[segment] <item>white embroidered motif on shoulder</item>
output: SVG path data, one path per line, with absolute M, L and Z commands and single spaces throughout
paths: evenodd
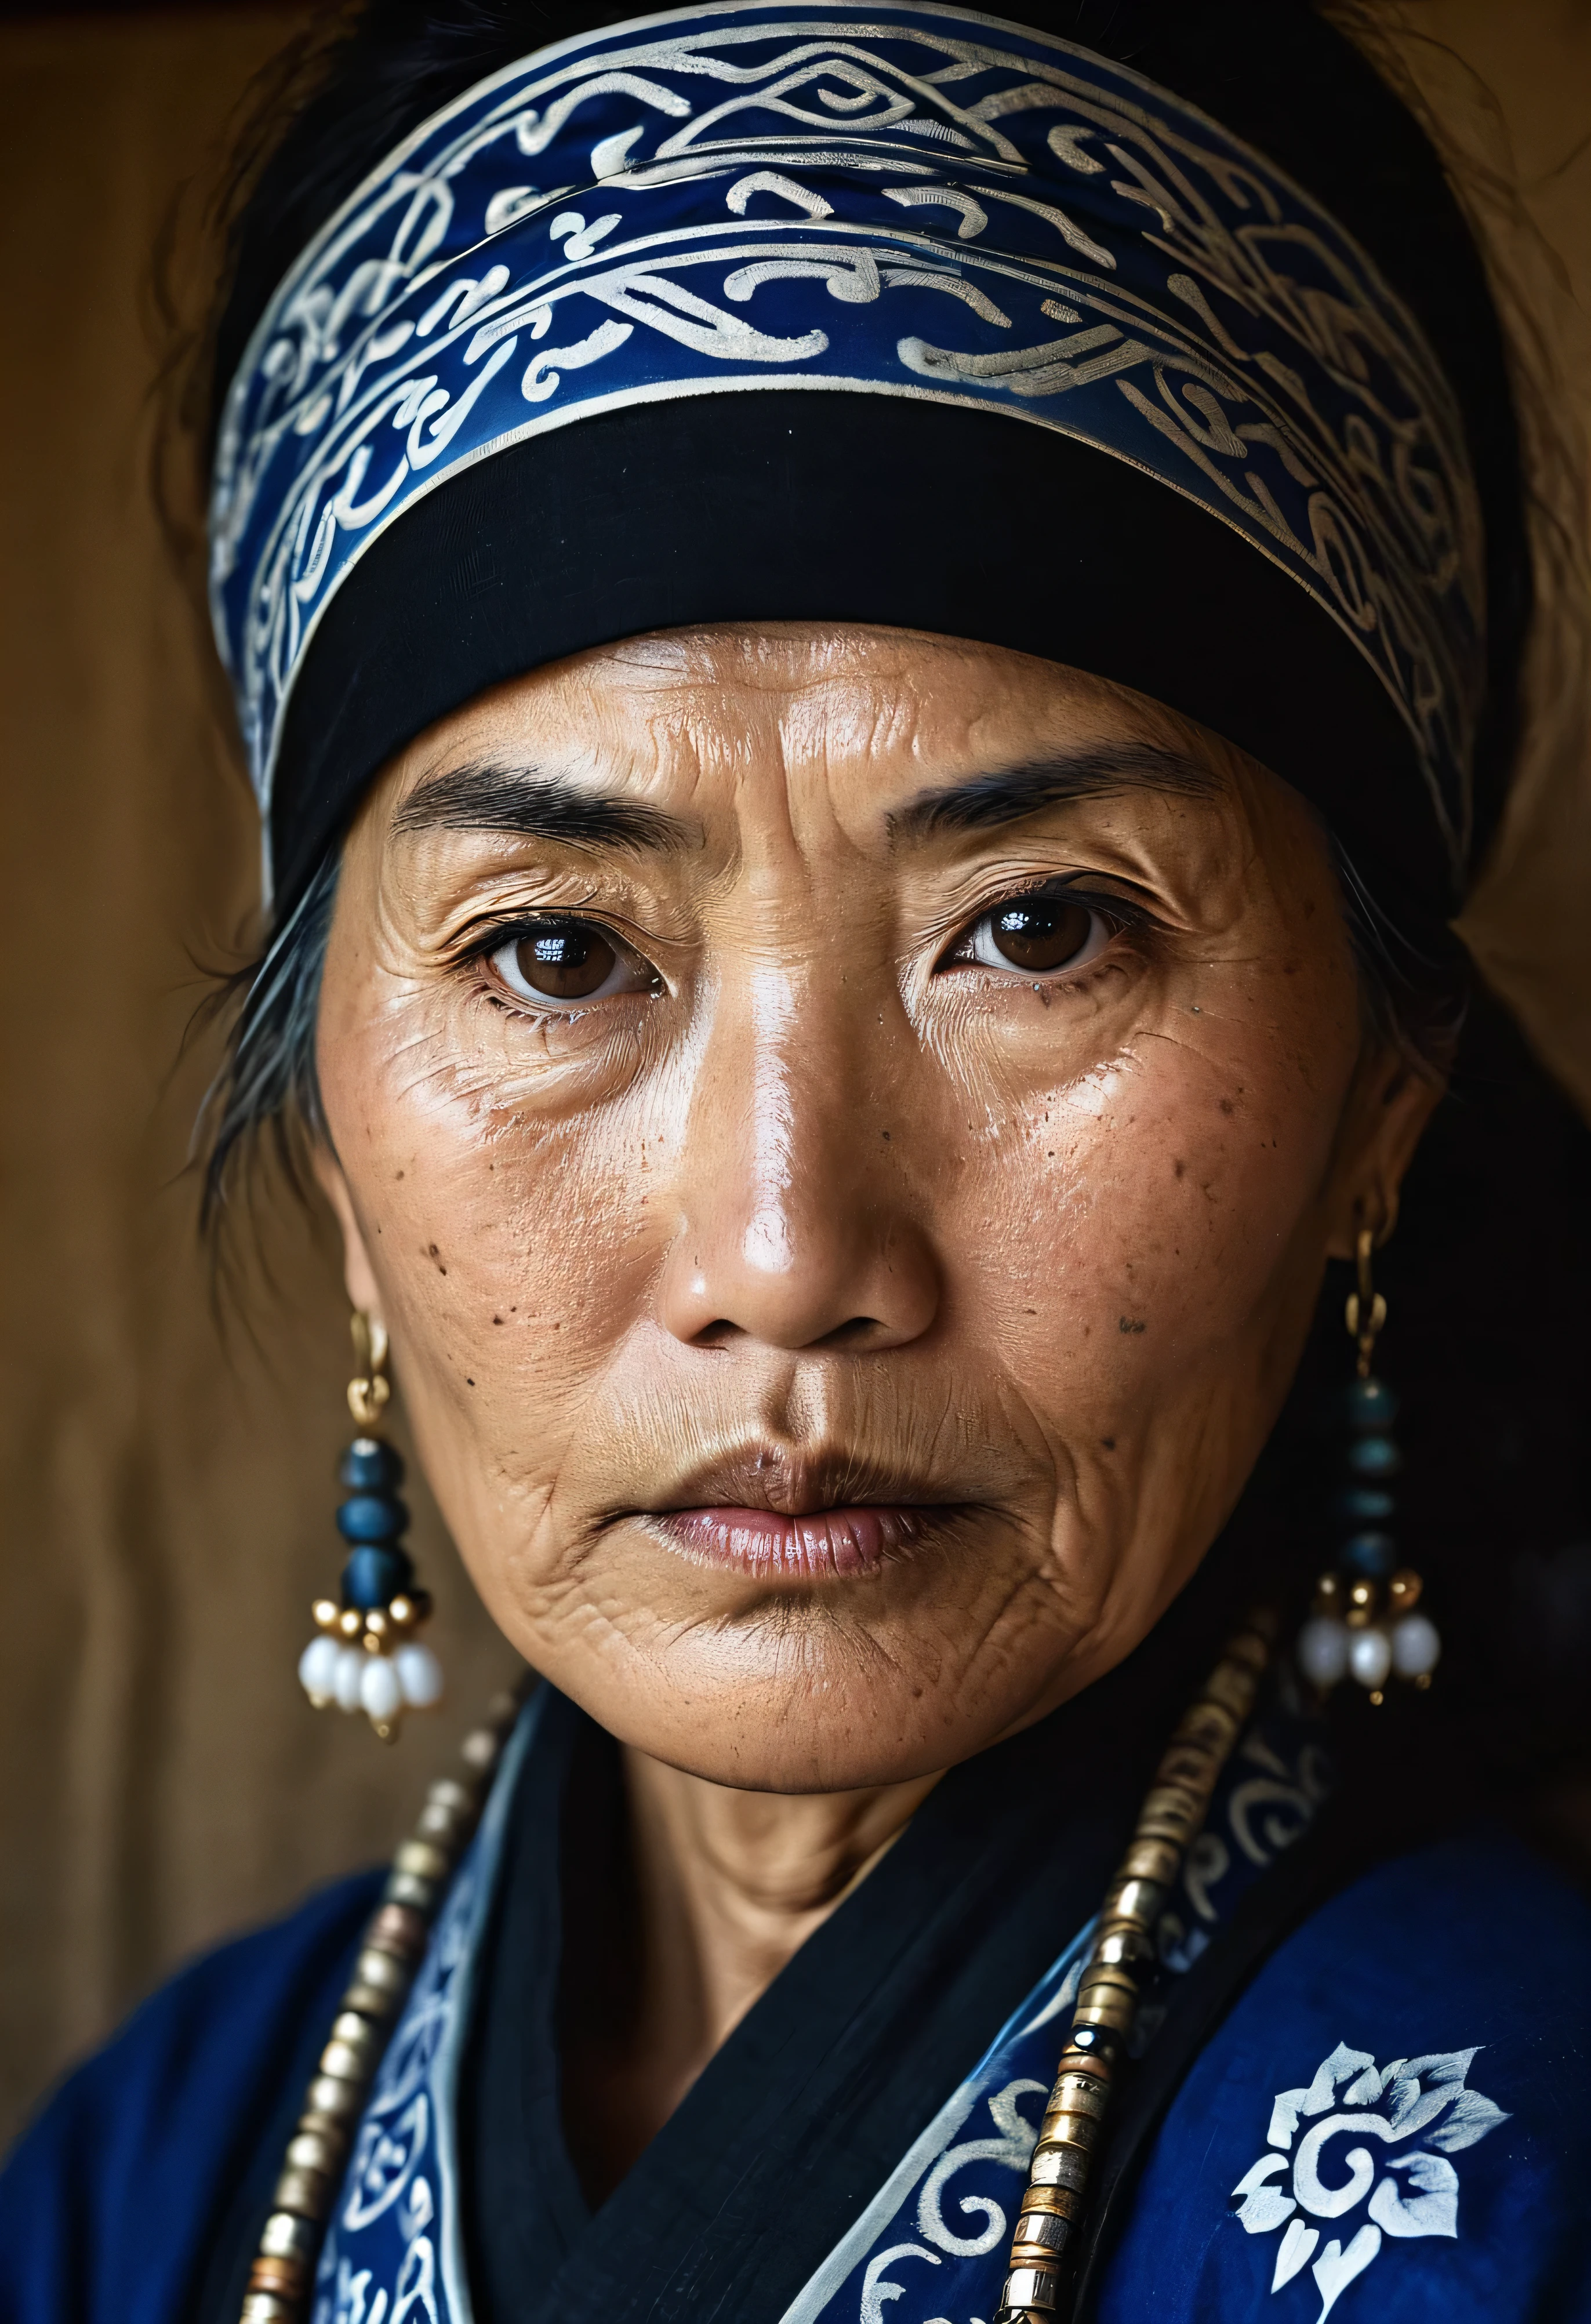
M 1459 2181 L 1449 2155 L 1477 2142 L 1508 2117 L 1504 2110 L 1465 2084 L 1476 2048 L 1377 2064 L 1371 2054 L 1339 2043 L 1305 2087 L 1281 2092 L 1274 2103 L 1265 2153 L 1231 2191 L 1242 2200 L 1236 2218 L 1250 2236 L 1283 2229 L 1270 2289 L 1277 2293 L 1309 2264 L 1322 2302 L 1314 2324 L 1322 2324 L 1341 2293 L 1379 2255 L 1384 2237 L 1457 2236 Z M 1319 2253 L 1323 2222 L 1344 2224 Z M 1343 2152 L 1334 2142 L 1351 2138 L 1359 2141 Z

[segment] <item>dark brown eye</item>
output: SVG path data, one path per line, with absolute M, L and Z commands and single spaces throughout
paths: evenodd
M 601 998 L 615 992 L 647 990 L 651 973 L 595 922 L 578 920 L 547 920 L 513 937 L 492 954 L 492 964 L 506 986 L 520 998 L 531 1001 L 565 1002 Z
M 1015 899 L 981 917 L 960 955 L 987 967 L 1007 970 L 1029 977 L 1086 965 L 1108 940 L 1109 927 L 1101 914 L 1064 897 L 1039 895 Z

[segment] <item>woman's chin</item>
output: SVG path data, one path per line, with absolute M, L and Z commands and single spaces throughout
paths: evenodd
M 850 1587 L 786 1579 L 771 1585 L 734 1568 L 704 1572 L 687 1563 L 685 1573 L 710 1586 L 648 1603 L 643 1618 L 584 1622 L 521 1644 L 529 1662 L 622 1743 L 705 1780 L 739 1789 L 798 1794 L 850 1790 L 919 1779 L 970 1757 L 1063 1700 L 1073 1636 L 1059 1634 L 1053 1619 L 1012 1618 L 1013 1590 L 972 1591 L 954 1607 L 924 1582 L 913 1590 L 911 1569 L 887 1568 Z M 892 1583 L 902 1603 L 879 1602 Z M 717 1601 L 728 1594 L 738 1602 L 727 1613 Z

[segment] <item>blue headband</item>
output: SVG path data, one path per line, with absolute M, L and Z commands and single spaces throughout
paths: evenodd
M 1450 874 L 1464 863 L 1485 622 L 1482 528 L 1456 401 L 1418 326 L 1363 251 L 1305 191 L 1202 114 L 1117 63 L 1000 20 L 901 0 L 884 9 L 727 5 L 652 16 L 556 44 L 472 88 L 390 154 L 312 241 L 271 300 L 228 393 L 215 466 L 211 603 L 262 808 L 268 814 L 293 695 L 327 612 L 370 552 L 430 494 L 509 448 L 600 415 L 749 390 L 895 399 L 998 413 L 1091 447 L 1198 507 L 1298 587 L 1377 679 L 1406 734 Z M 911 479 L 914 495 L 956 497 L 954 473 Z

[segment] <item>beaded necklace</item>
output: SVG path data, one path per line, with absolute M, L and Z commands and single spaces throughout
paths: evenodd
M 1249 1717 L 1270 1653 L 1274 1623 L 1256 1614 L 1233 1637 L 1173 1734 L 1103 1905 L 1027 2175 L 996 2324 L 1053 2324 L 1066 2303 L 1065 2260 L 1084 2214 L 1091 2162 L 1145 1983 L 1155 1968 L 1154 1923 L 1201 1825 L 1218 1779 Z M 462 1746 L 463 1774 L 433 1782 L 414 1834 L 399 1848 L 289 2145 L 249 2278 L 240 2324 L 300 2324 L 310 2301 L 317 2260 L 356 2126 L 429 1941 L 432 1924 L 477 1823 L 523 1695 L 501 1694 Z

